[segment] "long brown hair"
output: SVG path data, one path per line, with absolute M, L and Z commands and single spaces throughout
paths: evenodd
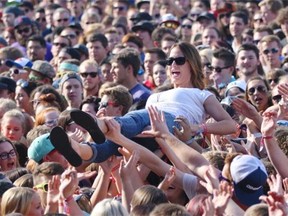
M 198 51 L 197 50 L 192 44 L 185 42 L 178 42 L 180 43 L 176 43 L 171 47 L 170 51 L 171 50 L 175 47 L 179 47 L 179 48 L 183 54 L 190 66 L 191 78 L 191 83 L 194 88 L 204 89 L 205 88 L 204 79 L 204 75 L 202 69 L 201 58 Z

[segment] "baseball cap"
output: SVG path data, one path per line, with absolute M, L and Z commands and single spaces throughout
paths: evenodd
M 15 92 L 16 87 L 16 83 L 13 79 L 6 77 L 0 77 L 0 89 L 6 89 L 12 92 Z
M 137 24 L 138 22 L 146 20 L 147 21 L 151 21 L 152 19 L 152 18 L 149 13 L 145 12 L 140 12 L 135 14 L 130 18 L 131 22 L 132 20 L 134 24 Z
M 207 12 L 203 12 L 197 17 L 196 21 L 200 21 L 201 19 L 205 19 L 212 20 L 216 21 L 216 19 L 212 13 Z
M 43 158 L 45 156 L 53 150 L 55 149 L 51 142 L 49 137 L 50 133 L 46 133 L 36 138 L 31 144 L 28 149 L 28 158 L 31 159 L 32 159 L 37 162 L 40 162 Z
M 145 3 L 150 3 L 150 0 L 138 0 L 137 2 L 136 0 L 136 5 L 137 9 L 140 9 L 141 5 Z
M 235 87 L 239 88 L 243 93 L 246 91 L 246 82 L 242 80 L 237 80 L 232 82 L 231 82 L 227 85 L 225 93 L 225 96 L 227 96 L 229 90 Z
M 24 15 L 24 12 L 20 9 L 18 7 L 12 6 L 7 6 L 9 7 L 5 7 L 3 11 L 3 14 L 7 14 L 10 13 L 15 15 L 15 17 L 21 16 Z
M 12 66 L 19 68 L 19 69 L 23 69 L 24 67 L 31 68 L 33 64 L 32 61 L 29 60 L 29 59 L 22 57 L 15 60 L 11 60 L 11 59 L 6 60 L 5 64 L 7 65 L 5 66 L 12 67 L 14 67 Z
M 19 5 L 19 7 L 26 7 L 33 11 L 34 9 L 34 4 L 33 6 L 32 2 L 26 1 L 22 1 Z
M 153 26 L 152 22 L 144 20 L 145 21 L 141 21 L 137 23 L 131 28 L 133 32 L 137 32 L 139 30 L 145 30 L 151 33 L 152 33 L 154 29 L 154 24 Z
M 22 25 L 32 25 L 32 22 L 30 18 L 26 16 L 20 16 L 16 18 L 14 22 L 14 28 L 16 28 Z
M 31 68 L 27 67 L 23 67 L 28 70 L 37 72 L 47 77 L 51 78 L 51 79 L 55 77 L 55 73 L 56 74 L 54 69 L 53 66 L 46 61 L 40 60 L 36 60 L 35 62 L 34 60 L 33 66 Z
M 243 204 L 247 206 L 250 206 L 255 204 L 260 203 L 259 197 L 263 194 L 263 187 L 268 177 L 265 166 L 263 164 L 259 159 L 253 156 L 249 155 L 237 155 L 232 161 L 230 166 L 230 170 L 231 176 L 233 180 L 234 186 L 234 192 L 238 200 Z

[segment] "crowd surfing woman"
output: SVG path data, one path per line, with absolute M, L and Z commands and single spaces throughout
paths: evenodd
M 199 54 L 194 46 L 185 42 L 180 42 L 172 46 L 167 62 L 169 75 L 174 88 L 170 90 L 153 94 L 149 97 L 147 102 L 146 107 L 153 105 L 159 110 L 164 112 L 166 122 L 170 131 L 173 130 L 175 116 L 184 116 L 188 120 L 192 134 L 196 135 L 202 133 L 210 133 L 222 135 L 236 132 L 236 126 L 232 119 L 225 111 L 212 93 L 204 90 L 204 85 L 201 61 Z M 81 159 L 97 162 L 105 161 L 109 157 L 114 154 L 118 154 L 118 146 L 114 143 L 108 140 L 105 141 L 105 137 L 103 133 L 107 132 L 107 126 L 105 125 L 104 118 L 95 120 L 89 115 L 81 111 L 72 111 L 71 116 L 74 121 L 88 131 L 91 135 L 96 144 L 88 145 L 81 145 L 73 144 L 73 149 L 67 150 L 68 137 L 62 129 L 58 127 L 54 128 L 51 133 L 50 138 L 55 148 L 65 156 L 71 164 L 79 166 L 82 162 Z M 131 138 L 142 132 L 150 123 L 149 114 L 146 108 L 141 110 L 133 111 L 128 113 L 124 116 L 115 118 L 121 125 L 121 133 L 126 137 Z M 215 123 L 204 124 L 206 114 L 215 119 Z M 121 52 L 127 52 L 124 48 Z M 66 144 L 62 141 L 66 139 Z

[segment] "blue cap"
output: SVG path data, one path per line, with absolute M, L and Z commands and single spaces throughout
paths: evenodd
M 43 159 L 43 157 L 50 153 L 53 149 L 54 151 L 54 147 L 51 142 L 49 137 L 50 133 L 47 133 L 36 138 L 31 144 L 28 149 L 28 157 L 29 159 L 33 159 L 34 161 L 39 162 Z

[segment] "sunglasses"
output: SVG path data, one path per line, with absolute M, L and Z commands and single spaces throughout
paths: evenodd
M 74 3 L 72 2 L 77 3 L 80 1 L 78 0 L 69 0 L 66 2 L 70 3 Z
M 53 120 L 46 121 L 45 124 L 46 126 L 51 127 L 56 126 L 58 123 L 58 119 L 51 119 Z
M 282 96 L 280 95 L 274 95 L 276 96 L 272 96 L 272 100 L 276 101 L 275 102 L 279 103 L 282 98 Z
M 184 57 L 177 57 L 175 58 L 171 57 L 166 60 L 167 65 L 171 66 L 173 64 L 174 60 L 176 64 L 179 65 L 184 65 L 186 61 L 186 58 Z
M 6 159 L 11 158 L 17 155 L 16 154 L 16 153 L 14 149 L 13 149 L 9 152 L 4 152 L 0 154 L 0 159 L 3 160 L 8 160 Z
M 89 76 L 93 78 L 94 78 L 99 74 L 96 72 L 83 72 L 85 73 L 80 73 L 80 76 L 84 78 L 87 78 Z
M 280 51 L 276 48 L 274 48 L 270 49 L 271 50 L 267 49 L 263 50 L 263 54 L 267 55 L 271 52 L 273 54 L 277 53 Z
M 192 27 L 192 25 L 185 24 L 187 25 L 184 24 L 180 26 L 182 27 L 180 28 L 184 28 L 191 29 Z
M 122 6 L 117 6 L 119 7 L 116 6 L 112 8 L 114 9 L 112 10 L 117 10 L 121 11 L 126 10 L 126 7 Z
M 225 17 L 228 18 L 230 18 L 231 14 L 232 13 L 223 13 L 219 15 L 220 20 L 221 19 Z
M 253 20 L 255 22 L 263 23 L 263 19 L 262 18 L 258 18 Z
M 279 82 L 279 78 L 276 78 L 272 79 L 268 79 L 268 82 L 271 83 L 272 83 L 273 80 L 274 83 L 278 83 Z
M 70 39 L 75 39 L 77 36 L 74 34 L 70 34 L 66 35 L 62 35 L 62 36 L 67 38 Z
M 98 110 L 102 109 L 100 108 L 105 108 L 109 106 L 109 105 L 115 107 L 120 106 L 118 104 L 114 102 L 109 101 L 107 102 L 101 102 L 100 101 Z
M 55 46 L 59 46 L 63 48 L 69 46 L 67 44 L 63 43 L 53 42 L 54 47 Z
M 211 70 L 211 66 L 212 68 L 211 63 L 206 63 L 202 65 L 203 68 L 207 67 L 210 71 Z
M 253 40 L 253 43 L 256 45 L 261 41 L 259 40 Z
M 9 70 L 10 74 L 22 74 L 27 73 L 27 71 L 23 69 L 12 68 Z
M 16 29 L 17 33 L 19 34 L 26 33 L 26 34 L 30 32 L 30 28 L 28 27 L 21 29 Z
M 62 22 L 66 22 L 70 19 L 68 18 L 62 18 L 64 19 L 60 19 L 56 20 L 58 23 L 64 21 Z
M 266 87 L 264 86 L 259 86 L 255 87 L 250 87 L 252 88 L 248 89 L 248 93 L 249 95 L 253 95 L 254 94 L 256 90 L 261 93 L 266 93 L 267 91 Z
M 178 28 L 179 25 L 177 23 L 171 22 L 164 22 L 166 23 L 162 23 L 161 26 L 163 27 L 175 29 Z
M 43 190 L 44 192 L 48 192 L 48 183 L 41 183 L 43 184 L 39 184 L 35 186 L 34 187 L 34 188 Z
M 209 69 L 211 69 L 213 72 L 214 70 L 218 73 L 221 73 L 223 69 L 227 69 L 228 68 L 233 66 L 228 65 L 230 66 L 222 67 L 223 68 L 219 67 L 214 67 L 211 65 Z
M 37 18 L 36 21 L 40 23 L 41 22 L 46 22 L 46 19 L 44 18 Z
M 21 80 L 18 80 L 16 84 L 18 84 L 16 85 L 22 87 L 20 88 L 25 88 L 29 86 L 29 82 L 25 81 L 27 80 L 19 79 Z

